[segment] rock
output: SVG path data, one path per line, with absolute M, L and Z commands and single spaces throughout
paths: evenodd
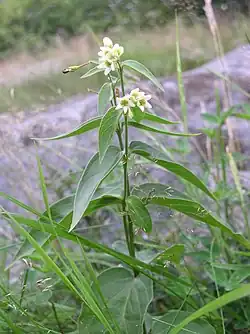
M 47 137 L 67 132 L 93 116 L 97 114 L 97 98 L 94 94 L 86 96 L 75 96 L 59 104 L 51 106 L 45 111 L 39 113 L 30 111 L 14 114 L 0 114 L 0 143 L 0 190 L 15 197 L 20 200 L 39 209 L 43 207 L 38 179 L 36 156 L 37 151 L 43 165 L 46 178 L 56 184 L 56 180 L 65 176 L 69 170 L 80 171 L 86 164 L 90 156 L 97 151 L 97 135 L 96 131 L 80 136 L 58 141 L 46 142 L 39 142 L 36 147 L 30 137 Z M 205 125 L 201 117 L 202 109 L 212 113 L 216 112 L 215 95 L 215 88 L 219 89 L 220 95 L 222 97 L 222 80 L 209 71 L 222 73 L 219 60 L 215 60 L 183 74 L 188 110 L 189 127 L 191 132 L 196 132 Z M 245 103 L 249 101 L 250 91 L 250 46 L 243 46 L 225 55 L 224 60 L 227 65 L 227 74 L 233 81 L 248 93 L 243 95 L 242 90 L 232 87 L 232 98 L 233 104 Z M 159 95 L 154 104 L 163 107 L 158 111 L 170 119 L 180 116 L 180 109 L 178 87 L 175 77 L 161 79 L 165 90 L 165 95 Z M 250 154 L 250 139 L 249 122 L 237 119 L 233 119 L 233 126 L 236 136 L 240 141 L 243 153 Z M 173 183 L 173 177 L 169 178 L 170 174 L 162 171 L 153 174 L 165 182 Z M 10 211 L 16 211 L 16 206 L 0 197 L 0 205 Z M 57 190 L 50 186 L 49 195 L 51 202 L 57 198 Z M 190 159 L 193 168 L 195 160 L 199 165 L 200 156 L 193 152 Z M 151 141 L 139 135 L 135 131 L 131 131 L 131 137 Z M 176 139 L 172 139 L 167 139 L 168 146 L 175 144 Z M 166 148 L 166 137 L 161 136 L 162 142 Z M 195 143 L 200 144 L 202 136 Z M 206 158 L 206 151 L 203 156 Z

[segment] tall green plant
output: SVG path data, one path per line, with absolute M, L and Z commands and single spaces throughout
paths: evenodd
M 226 304 L 249 294 L 249 286 L 242 287 L 216 299 L 206 291 L 203 300 L 208 297 L 211 302 L 193 314 L 182 311 L 185 303 L 192 309 L 198 308 L 191 292 L 193 287 L 186 272 L 179 266 L 185 250 L 184 245 L 174 245 L 166 249 L 154 244 L 149 244 L 154 251 L 145 255 L 137 246 L 136 231 L 141 230 L 150 235 L 154 223 L 147 206 L 167 207 L 205 224 L 218 229 L 246 249 L 250 249 L 250 243 L 244 236 L 233 231 L 202 205 L 185 194 L 165 184 L 153 183 L 146 183 L 134 186 L 129 176 L 129 164 L 132 157 L 137 156 L 177 176 L 201 191 L 213 202 L 217 201 L 216 197 L 196 175 L 182 165 L 168 159 L 166 155 L 151 145 L 140 141 L 130 141 L 129 128 L 158 133 L 169 136 L 190 136 L 191 134 L 166 131 L 164 126 L 174 123 L 154 114 L 151 102 L 151 96 L 137 88 L 130 90 L 125 87 L 125 71 L 136 71 L 152 82 L 158 89 L 163 91 L 163 87 L 145 66 L 133 60 L 123 60 L 124 48 L 105 37 L 99 53 L 99 59 L 82 65 L 68 67 L 63 73 L 73 72 L 91 64 L 95 65 L 82 76 L 82 79 L 103 71 L 108 81 L 100 89 L 98 99 L 98 116 L 85 122 L 68 133 L 43 140 L 55 140 L 84 134 L 94 129 L 98 129 L 99 137 L 98 144 L 99 150 L 90 160 L 83 171 L 75 193 L 49 206 L 41 163 L 38 159 L 40 180 L 46 211 L 42 213 L 3 193 L 1 195 L 37 216 L 37 221 L 3 211 L 4 216 L 11 220 L 16 230 L 26 239 L 16 255 L 15 260 L 28 257 L 42 260 L 49 270 L 53 271 L 69 290 L 84 304 L 78 319 L 78 333 L 128 333 L 143 334 L 173 333 L 199 330 L 204 326 L 204 333 L 215 333 L 214 328 L 208 323 L 208 319 L 196 320 L 214 311 Z M 89 240 L 74 232 L 82 218 L 108 206 L 113 206 L 123 222 L 124 236 L 127 250 L 120 251 Z M 150 317 L 149 306 L 153 299 L 153 282 L 162 287 L 166 292 L 184 300 L 179 310 L 171 310 L 161 317 Z M 84 248 L 91 249 L 109 256 L 105 260 L 110 267 L 96 276 Z M 85 267 L 81 271 L 61 242 L 61 239 L 70 240 L 81 247 Z M 58 263 L 45 250 L 55 239 L 59 239 L 60 251 L 56 251 Z M 119 170 L 123 177 L 107 185 L 107 178 Z M 175 265 L 179 270 L 178 274 L 168 269 L 169 264 Z M 203 295 L 203 283 L 197 282 L 199 294 Z M 54 304 L 52 303 L 55 316 L 59 328 L 61 327 Z M 26 225 L 32 229 L 28 231 L 21 226 Z M 171 284 L 175 284 L 179 290 L 171 288 Z M 24 292 L 21 293 L 20 310 Z M 116 136 L 118 145 L 114 145 Z M 112 262 L 109 257 L 116 258 Z M 113 265 L 118 262 L 120 267 Z

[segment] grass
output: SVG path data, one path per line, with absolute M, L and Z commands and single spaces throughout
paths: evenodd
M 61 70 L 71 64 L 82 63 L 96 54 L 97 46 L 97 39 L 101 39 L 101 36 L 95 36 L 91 33 L 83 37 L 77 37 L 68 42 L 58 41 L 57 46 L 50 47 L 45 51 L 34 54 L 25 53 L 8 58 L 0 63 L 2 75 L 0 80 L 3 84 L 0 91 L 1 104 L 0 112 L 15 112 L 29 109 L 42 110 L 51 104 L 62 101 L 66 98 L 79 94 L 87 94 L 88 88 L 96 90 L 102 81 L 102 76 L 86 81 L 80 80 L 78 75 L 63 76 Z M 172 23 L 164 28 L 156 28 L 152 31 L 137 31 L 133 33 L 114 31 L 109 34 L 115 40 L 119 40 L 126 50 L 126 58 L 134 59 L 143 62 L 155 75 L 164 77 L 175 74 L 176 70 L 175 43 L 175 29 Z M 214 51 L 212 38 L 206 21 L 196 19 L 192 24 L 180 23 L 180 42 L 183 71 L 194 68 L 212 59 L 216 56 Z M 243 17 L 230 21 L 226 18 L 221 18 L 220 29 L 225 52 L 247 41 L 245 35 L 250 29 L 250 22 Z

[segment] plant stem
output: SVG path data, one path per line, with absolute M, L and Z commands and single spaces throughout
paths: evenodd
M 124 167 L 124 196 L 123 200 L 127 213 L 126 202 L 127 199 L 130 195 L 130 190 L 128 174 L 128 115 L 126 114 L 124 115 L 125 129 L 125 159 L 123 167 Z M 127 214 L 128 227 L 129 239 L 129 243 L 128 248 L 130 248 L 130 256 L 135 257 L 135 253 L 134 238 L 133 224 L 129 216 Z
M 128 230 L 128 236 L 129 236 L 127 244 L 130 256 L 135 258 L 134 232 L 133 228 L 133 224 L 128 214 L 127 213 L 127 208 L 126 201 L 128 196 L 130 196 L 130 188 L 128 174 L 128 166 L 129 146 L 128 125 L 128 114 L 124 114 L 124 142 L 125 158 L 123 166 L 124 172 L 124 192 L 123 205 L 125 209 L 126 215 L 126 219 L 127 223 L 126 226 Z M 123 74 L 123 70 L 122 66 L 118 63 L 121 82 L 121 88 L 123 97 L 125 95 L 125 91 Z M 138 272 L 134 271 L 135 276 L 137 276 Z
M 126 213 L 126 204 L 123 200 L 122 209 L 123 213 L 122 215 L 123 223 L 125 234 L 126 241 L 128 248 L 130 254 L 130 245 L 129 234 L 127 218 Z M 120 148 L 122 152 L 124 149 L 124 147 L 122 137 L 122 132 L 121 128 L 120 123 L 118 123 L 118 127 L 116 132 L 117 134 L 118 139 Z M 115 107 L 117 104 L 117 102 L 115 90 L 115 86 L 112 80 L 110 75 L 109 74 L 109 79 L 112 87 L 113 97 L 113 101 Z
M 65 333 L 64 332 L 61 326 L 57 313 L 55 305 L 52 301 L 51 303 L 52 309 L 54 314 L 57 325 L 59 330 L 61 334 Z

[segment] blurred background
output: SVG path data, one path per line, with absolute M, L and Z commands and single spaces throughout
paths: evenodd
M 100 84 L 99 79 L 85 83 L 76 76 L 70 76 L 62 80 L 61 70 L 68 65 L 86 61 L 95 55 L 98 45 L 98 41 L 106 34 L 112 37 L 125 47 L 127 56 L 141 61 L 158 76 L 166 76 L 174 74 L 176 69 L 175 44 L 176 37 L 174 19 L 176 8 L 180 16 L 180 41 L 182 52 L 183 70 L 193 68 L 215 57 L 211 34 L 203 11 L 204 1 L 199 0 L 68 0 L 1 0 L 0 5 L 0 96 L 1 100 L 0 112 L 29 110 L 31 109 L 42 110 L 49 105 L 79 93 L 86 93 L 88 87 L 93 89 Z M 249 20 L 250 5 L 248 0 L 214 0 L 213 5 L 219 24 L 225 51 L 230 50 L 240 44 L 246 44 L 250 25 Z

